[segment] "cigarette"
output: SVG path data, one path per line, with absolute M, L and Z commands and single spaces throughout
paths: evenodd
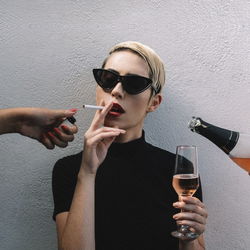
M 105 107 L 103 106 L 89 105 L 85 104 L 84 103 L 83 108 L 87 108 L 101 110 Z M 72 117 L 68 117 L 67 120 L 72 124 L 73 124 L 77 121 L 76 120 L 72 115 Z
M 83 107 L 84 108 L 96 109 L 101 110 L 105 107 L 103 106 L 90 105 L 84 104 Z

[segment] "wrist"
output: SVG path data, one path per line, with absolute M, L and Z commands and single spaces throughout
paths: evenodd
M 179 250 L 188 250 L 201 249 L 200 246 L 200 245 L 197 239 L 193 239 L 195 240 L 179 240 Z
M 88 178 L 89 179 L 95 179 L 96 175 L 96 171 L 91 170 L 91 168 L 87 166 L 83 163 L 81 166 L 80 170 L 78 174 L 78 178 L 80 179 L 84 178 L 84 179 Z
M 19 122 L 21 118 L 21 113 L 20 113 L 18 108 L 9 108 L 11 109 L 6 109 L 0 110 L 0 121 L 1 119 L 0 126 L 0 134 L 9 133 L 15 133 L 19 132 Z

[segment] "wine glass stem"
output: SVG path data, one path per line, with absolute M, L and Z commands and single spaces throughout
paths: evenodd
M 186 225 L 178 225 L 177 227 L 179 232 L 184 234 L 189 232 L 190 230 L 190 226 Z M 180 195 L 179 196 L 179 201 L 182 201 L 182 199 L 184 196 Z M 181 212 L 185 212 L 185 210 L 183 209 L 181 209 Z M 188 196 L 185 196 L 186 197 L 189 196 L 187 197 L 191 197 L 191 195 L 187 195 Z

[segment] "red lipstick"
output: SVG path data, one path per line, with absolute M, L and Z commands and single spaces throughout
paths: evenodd
M 113 105 L 111 109 L 108 114 L 115 117 L 119 117 L 120 116 L 124 113 L 125 113 L 125 111 L 122 107 L 122 106 L 117 103 L 113 103 Z

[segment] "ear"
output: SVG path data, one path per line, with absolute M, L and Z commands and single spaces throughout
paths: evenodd
M 147 114 L 148 112 L 152 112 L 154 111 L 158 108 L 161 103 L 162 99 L 162 95 L 160 94 L 156 94 L 158 95 L 153 96 L 149 102 L 149 103 L 147 110 Z

